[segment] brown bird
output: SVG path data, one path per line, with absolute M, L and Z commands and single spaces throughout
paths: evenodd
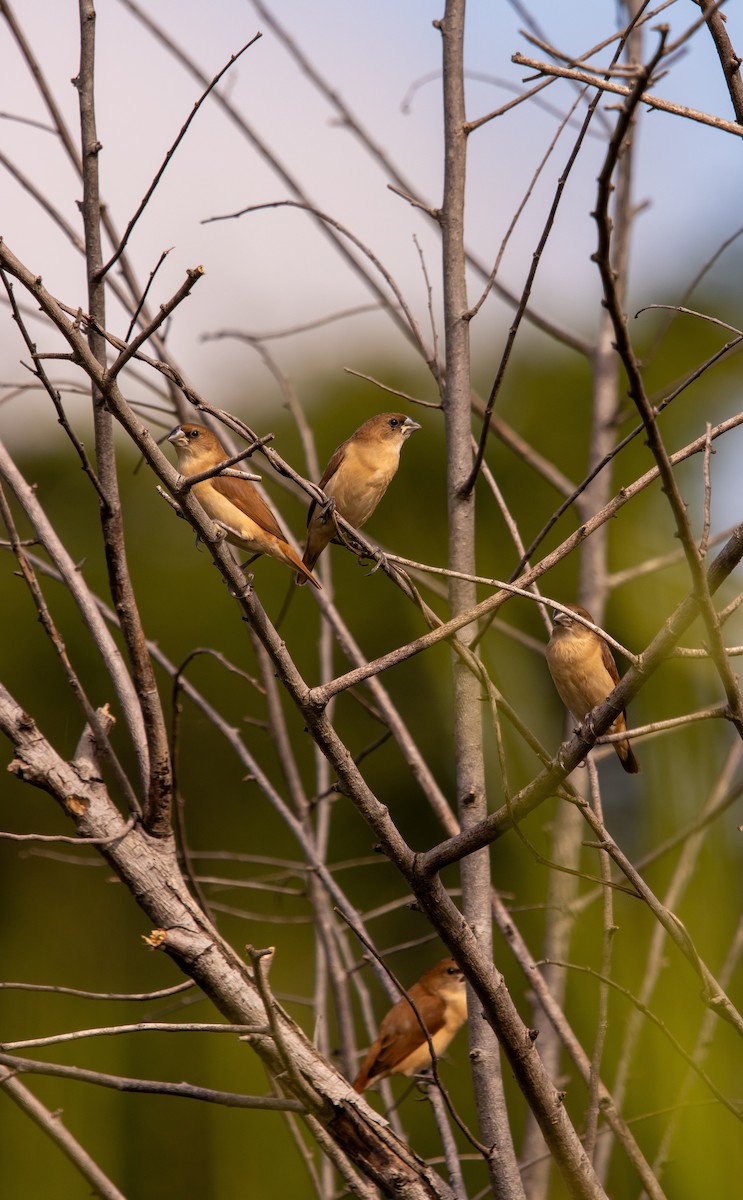
M 315 587 L 320 588 L 320 584 L 300 560 L 298 555 L 288 543 L 273 513 L 250 481 L 228 476 L 214 476 L 194 485 L 192 491 L 207 514 L 225 532 L 228 542 L 249 551 L 254 555 L 265 554 L 284 562 L 310 580 Z M 199 474 L 227 460 L 230 456 L 214 433 L 199 424 L 186 423 L 176 427 L 167 437 L 177 451 L 179 469 L 184 476 Z
M 432 1061 L 430 1049 L 414 1011 L 407 999 L 403 996 L 390 1010 L 381 1022 L 377 1039 L 367 1052 L 353 1085 L 357 1092 L 362 1093 L 371 1083 L 393 1074 L 409 1076 L 430 1066 Z M 466 1020 L 467 1014 L 464 976 L 454 960 L 447 957 L 424 973 L 407 991 L 427 1029 L 437 1057 L 445 1052 L 455 1034 Z
M 554 611 L 552 632 L 546 651 L 547 663 L 554 683 L 561 700 L 577 720 L 583 721 L 593 709 L 604 701 L 619 682 L 619 674 L 609 646 L 603 638 L 577 621 L 568 613 Z M 628 739 L 612 743 L 625 772 L 638 773 L 640 769 Z M 615 733 L 626 730 L 626 715 L 622 710 L 608 732 Z M 585 609 L 575 605 L 569 605 L 570 610 L 594 624 L 593 619 Z
M 309 508 L 307 521 L 308 533 L 303 559 L 304 566 L 311 570 L 324 549 L 338 535 L 332 509 L 356 528 L 361 528 L 373 513 L 398 469 L 401 451 L 405 440 L 421 425 L 400 413 L 383 413 L 369 419 L 335 450 L 318 485 L 332 502 L 327 506 L 313 500 Z M 306 577 L 297 575 L 296 583 L 303 584 Z

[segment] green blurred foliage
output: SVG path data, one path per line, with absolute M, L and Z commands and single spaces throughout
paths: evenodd
M 235 947 L 276 945 L 272 985 L 311 1035 L 311 1010 L 296 998 L 311 995 L 315 946 L 298 845 L 216 728 L 188 700 L 182 700 L 178 773 L 188 839 L 200 872 L 217 881 L 204 885 L 223 934 Z M 157 1097 L 136 1097 L 39 1077 L 26 1080 L 131 1197 L 148 1200 L 167 1194 L 231 1200 L 249 1176 L 252 1196 L 309 1195 L 305 1173 L 281 1117 Z M 146 920 L 91 849 L 0 841 L 3 978 L 105 991 L 145 991 L 178 983 L 174 965 L 145 947 Z M 212 648 L 251 677 L 258 673 L 250 638 L 207 552 L 155 492 L 153 479 L 122 446 L 120 478 L 131 569 L 147 635 L 178 664 L 196 647 Z M 718 779 L 732 734 L 720 721 L 639 744 L 643 775 L 628 781 L 610 754 L 600 759 L 606 824 L 637 863 L 694 820 Z M 588 366 L 566 352 L 555 354 L 538 337 L 513 366 L 498 412 L 576 484 L 584 476 L 590 396 Z M 49 1058 L 133 1077 L 181 1080 L 242 1092 L 265 1092 L 264 1072 L 250 1050 L 229 1036 L 141 1034 L 54 1047 Z M 0 557 L 4 621 L 1 678 L 63 755 L 73 756 L 83 721 L 10 555 Z M 446 564 L 446 458 L 441 415 L 433 410 L 414 410 L 423 426 L 405 449 L 400 472 L 366 532 L 390 551 L 442 566 Z M 362 912 L 400 901 L 369 923 L 382 950 L 427 936 L 426 921 L 406 904 L 406 892 L 349 801 L 332 796 L 329 862 L 356 862 L 337 876 Z M 666 1187 L 675 1200 L 707 1195 L 732 1198 L 743 1164 L 739 1125 L 696 1081 L 679 1111 Z M 742 898 L 736 809 L 728 810 L 709 831 L 678 912 L 712 971 L 719 970 L 736 931 Z M 442 836 L 392 739 L 373 748 L 385 730 L 359 695 L 345 693 L 335 702 L 334 724 L 361 765 L 367 781 L 415 848 L 427 848 Z M 45 453 L 24 461 L 23 469 L 91 587 L 108 597 L 95 500 L 73 452 L 56 429 Z M 441 645 L 381 677 L 442 788 L 455 806 L 450 650 Z M 209 1003 L 191 996 L 142 1005 L 0 990 L 4 1041 L 62 1030 L 146 1019 L 217 1020 Z M 330 547 L 336 602 L 369 659 L 423 633 L 423 621 L 381 573 L 371 574 L 341 547 Z M 539 957 L 549 874 L 550 832 L 559 802 L 551 800 L 492 848 L 493 877 L 535 955 Z M 564 717 L 540 653 L 510 638 L 501 625 L 490 630 L 481 649 L 498 687 L 553 754 Z M 285 801 L 288 793 L 258 687 L 205 654 L 188 665 L 187 677 L 243 736 L 251 753 Z M 624 1107 L 651 1161 L 685 1076 L 685 1066 L 656 1027 L 645 1021 Z M 24 1117 L 7 1104 L 0 1128 L 0 1180 L 7 1195 L 48 1194 L 59 1200 L 80 1196 L 80 1178 Z M 680 563 L 619 587 L 608 605 L 607 628 L 634 651 L 643 648 L 688 589 L 688 573 Z M 281 633 L 308 683 L 317 682 L 318 613 L 309 589 L 296 590 L 284 566 L 260 559 L 253 567 L 256 591 L 272 620 L 293 591 Z M 364 418 L 398 404 L 363 382 L 316 380 L 304 388 L 321 462 Z M 668 507 L 656 484 L 621 511 L 609 530 L 612 570 L 676 549 Z M 720 685 L 706 663 L 675 660 L 649 681 L 630 713 L 635 725 L 720 701 Z M 561 497 L 495 438 L 486 456 L 527 543 L 545 524 Z M 725 363 L 673 404 L 660 421 L 669 448 L 677 448 L 731 411 L 731 365 Z M 693 971 L 668 947 L 652 1009 L 690 1052 L 705 1014 Z M 641 988 L 655 922 L 642 904 L 618 891 L 614 897 L 613 976 L 635 995 Z M 720 345 L 720 337 L 700 323 L 674 323 L 660 351 L 647 339 L 648 378 L 659 394 Z M 74 605 L 59 584 L 46 579 L 43 589 L 76 670 L 96 704 L 115 700 Z M 49 798 L 6 775 L 1 786 L 4 829 L 69 834 L 70 829 Z M 480 485 L 478 567 L 481 575 L 508 578 L 518 559 L 492 497 Z M 722 1093 L 738 1095 L 740 1047 L 733 1030 L 718 1020 L 706 1067 Z M 603 951 L 600 891 L 584 883 L 596 898 L 576 915 L 572 960 L 599 970 Z M 569 970 L 567 1016 L 588 1048 L 596 1035 L 597 980 Z M 460 1113 L 475 1128 L 464 1033 L 455 1042 L 442 1072 Z M 428 1105 L 409 1098 L 402 1105 L 402 1120 L 421 1156 L 439 1153 Z M 284 700 L 287 727 L 309 796 L 316 791 L 316 754 L 300 718 Z M 613 993 L 602 1076 L 610 1087 L 631 1007 L 627 997 Z M 278 407 L 257 431 L 272 432 L 281 455 L 303 470 L 298 438 L 286 411 Z M 305 501 L 282 490 L 262 463 L 263 478 L 286 526 L 301 538 Z M 545 630 L 534 605 L 515 598 L 499 614 L 502 622 L 543 643 Z M 510 787 L 514 791 L 536 773 L 537 759 L 506 726 Z M 529 986 L 498 936 L 495 956 L 524 1018 L 529 1021 Z M 649 452 L 639 436 L 615 463 L 616 489 L 650 468 Z M 372 373 L 424 399 L 434 399 L 428 379 L 385 362 Z M 578 563 L 573 555 L 542 581 L 546 595 L 574 600 Z M 391 960 L 408 983 L 442 953 L 435 941 Z M 700 457 L 678 473 L 698 529 L 702 500 Z M 662 898 L 680 853 L 678 846 L 644 868 L 649 884 Z M 567 1065 L 564 1100 L 579 1128 L 587 1105 L 584 1086 Z M 608 1193 L 616 1200 L 638 1194 L 635 1178 L 616 1153 Z M 576 526 L 571 509 L 548 535 L 537 557 L 557 546 Z M 503 802 L 497 757 L 488 746 L 492 807 Z M 506 1071 L 518 1146 L 525 1106 Z M 600 872 L 596 850 L 585 849 L 581 866 L 592 877 Z M 113 735 L 125 765 L 133 767 L 124 729 Z M 171 683 L 158 667 L 164 706 L 171 716 Z M 473 1188 L 484 1185 L 482 1169 L 466 1166 Z M 486 395 L 493 364 L 486 364 L 478 382 Z M 348 666 L 337 647 L 333 659 L 339 674 Z M 447 604 L 440 594 L 430 602 L 444 616 Z M 635 421 L 628 401 L 622 435 Z M 386 1002 L 372 982 L 380 1017 Z

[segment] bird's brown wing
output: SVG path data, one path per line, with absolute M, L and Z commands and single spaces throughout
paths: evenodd
M 403 997 L 389 1012 L 381 1023 L 378 1039 L 366 1057 L 372 1059 L 367 1067 L 366 1059 L 362 1068 L 366 1067 L 368 1078 L 373 1078 L 390 1070 L 402 1062 L 426 1040 L 408 1001 Z M 416 983 L 410 990 L 411 997 L 431 1037 L 441 1029 L 444 1023 L 443 1007 L 420 988 L 420 995 L 415 995 Z
M 421 1045 L 421 1032 L 418 1028 L 416 1037 L 412 1030 L 404 1037 L 396 1040 L 392 1034 L 377 1039 L 368 1052 L 359 1070 L 354 1086 L 359 1090 L 363 1090 L 370 1082 L 390 1071 Z
M 639 773 L 639 766 L 631 748 L 629 741 L 622 743 L 615 743 L 615 749 L 625 770 L 629 773 Z M 602 661 L 615 686 L 621 681 L 616 664 L 608 644 L 602 638 Z M 626 710 L 622 708 L 620 717 L 615 724 L 614 729 L 626 728 Z
M 327 465 L 318 485 L 323 491 L 340 466 L 346 451 L 347 442 L 344 442 L 335 450 Z M 317 506 L 317 501 L 313 499 L 310 504 L 307 517 L 307 523 L 308 527 Z
M 609 646 L 602 638 L 601 641 L 601 647 L 602 661 L 615 686 L 619 683 L 620 679 L 616 664 Z
M 212 486 L 244 514 L 267 533 L 285 541 L 285 536 L 272 511 L 250 482 L 229 477 L 217 476 L 212 479 Z
M 337 447 L 327 465 L 318 485 L 323 490 L 332 477 L 336 472 L 345 456 L 348 440 Z

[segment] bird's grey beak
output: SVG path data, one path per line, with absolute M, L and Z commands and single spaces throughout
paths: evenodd
M 559 610 L 553 610 L 552 617 L 554 624 L 561 625 L 569 625 L 571 618 L 565 613 Z
M 406 437 L 415 431 L 421 428 L 420 424 L 415 421 L 410 417 L 406 417 L 403 423 L 402 428 L 403 435 Z
M 177 447 L 182 447 L 187 445 L 187 440 L 182 431 L 180 426 L 176 426 L 167 436 L 167 440 Z

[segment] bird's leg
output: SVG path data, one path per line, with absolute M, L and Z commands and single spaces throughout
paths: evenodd
M 249 557 L 245 562 L 241 563 L 240 566 L 243 571 L 255 561 L 260 557 L 260 552 L 256 552 Z M 252 572 L 251 574 L 251 580 L 252 578 Z
M 583 722 L 583 726 L 590 736 L 594 738 L 597 736 L 596 734 L 593 713 L 593 709 L 586 714 Z
M 593 716 L 593 709 L 592 707 L 591 712 L 587 713 L 583 719 L 582 723 L 575 732 L 580 734 L 581 737 L 585 737 L 587 732 L 589 738 L 597 738 L 599 734 L 595 730 L 595 726 Z
M 564 760 L 562 751 L 563 747 L 561 746 L 555 758 L 557 764 L 563 771 L 568 769 Z M 582 768 L 586 766 L 585 760 L 584 760 L 577 764 L 577 768 L 572 769 Z M 574 732 L 577 734 L 581 732 L 579 727 Z
M 386 571 L 388 568 L 387 556 L 380 550 L 378 549 L 365 556 L 366 562 L 370 556 L 374 558 L 374 565 L 367 574 L 369 576 L 375 574 L 381 567 Z
M 228 585 L 229 596 L 237 599 L 248 594 L 252 590 L 254 578 L 254 574 L 251 572 L 245 572 L 244 576 L 245 586 L 238 589 L 234 589 Z
M 429 1066 L 414 1074 L 413 1078 L 417 1086 L 423 1090 L 424 1090 L 434 1082 L 434 1079 L 431 1067 Z
M 352 536 L 342 529 L 334 518 L 336 534 L 332 541 L 337 544 L 343 545 L 358 557 L 361 553 L 359 545 Z
M 322 524 L 326 524 L 332 519 L 335 525 L 335 510 L 336 504 L 335 497 L 329 496 L 326 502 L 325 502 L 320 510 L 319 519 Z
M 564 771 L 568 769 L 567 768 L 563 756 L 562 749 L 562 745 L 558 750 L 558 751 L 555 757 L 555 760 L 559 768 Z

